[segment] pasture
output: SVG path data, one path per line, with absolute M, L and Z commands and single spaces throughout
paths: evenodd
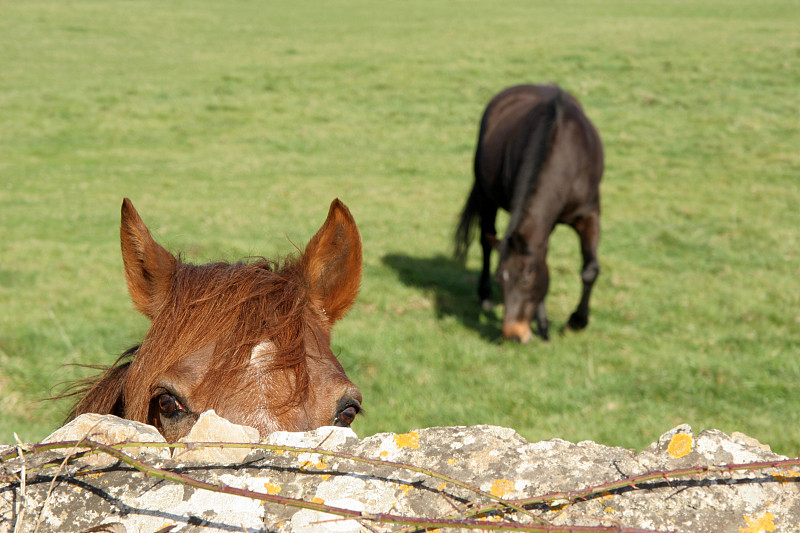
M 303 247 L 323 221 L 333 197 L 348 205 L 362 233 L 365 275 L 355 307 L 334 329 L 333 346 L 350 378 L 363 392 L 366 414 L 352 426 L 360 436 L 437 425 L 492 424 L 513 427 L 530 441 L 559 437 L 640 449 L 676 424 L 748 433 L 788 456 L 800 453 L 800 39 L 800 8 L 793 0 L 625 1 L 371 2 L 170 2 L 46 1 L 5 2 L 0 31 L 0 443 L 39 440 L 60 424 L 70 403 L 38 401 L 60 391 L 58 384 L 94 373 L 72 364 L 108 364 L 145 334 L 147 323 L 129 303 L 118 247 L 121 198 L 130 197 L 160 243 L 194 262 L 290 254 Z M 452 230 L 472 182 L 472 160 L 480 117 L 488 98 L 506 86 L 526 82 L 556 82 L 578 97 L 603 138 L 606 152 L 599 255 L 601 267 L 587 330 L 557 335 L 580 298 L 579 252 L 576 234 L 562 227 L 551 236 L 548 308 L 553 340 L 519 345 L 501 341 L 502 308 L 481 312 L 476 293 L 480 253 L 474 242 L 465 267 L 452 260 Z

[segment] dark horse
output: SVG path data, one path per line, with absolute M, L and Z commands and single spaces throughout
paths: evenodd
M 549 327 L 544 303 L 549 283 L 549 275 L 546 260 L 549 237 L 557 223 L 569 224 L 580 236 L 583 264 L 581 274 L 583 289 L 579 305 L 568 321 L 568 327 L 578 330 L 588 325 L 590 292 L 599 273 L 597 253 L 600 207 L 599 185 L 603 171 L 603 152 L 600 137 L 574 97 L 556 86 L 521 85 L 504 89 L 490 101 L 482 117 L 474 164 L 475 182 L 462 213 L 455 235 L 456 257 L 464 261 L 478 217 L 480 221 L 480 239 L 483 251 L 483 265 L 478 290 L 484 308 L 491 308 L 490 254 L 493 247 L 499 248 L 500 256 L 496 279 L 503 291 L 505 308 L 502 332 L 505 337 L 527 342 L 531 336 L 530 323 L 535 317 L 539 336 L 547 340 Z M 496 238 L 495 219 L 499 207 L 510 212 L 509 226 L 502 240 Z
M 141 344 L 122 355 L 101 377 L 87 381 L 73 394 L 80 397 L 69 418 L 85 413 L 112 414 L 155 426 L 169 442 L 184 437 L 201 413 L 210 409 L 234 423 L 252 426 L 264 436 L 276 430 L 302 431 L 328 425 L 349 426 L 360 409 L 361 393 L 348 378 L 330 347 L 331 327 L 343 316 L 356 298 L 362 273 L 362 252 L 360 235 L 348 208 L 337 199 L 331 204 L 328 217 L 299 258 L 288 258 L 280 262 L 262 259 L 247 263 L 216 263 L 200 265 L 186 264 L 155 242 L 130 200 L 124 199 L 121 215 L 121 242 L 124 270 L 130 295 L 136 308 L 153 321 Z

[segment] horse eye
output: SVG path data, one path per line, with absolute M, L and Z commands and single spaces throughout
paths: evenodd
M 358 409 L 354 406 L 351 405 L 342 410 L 338 413 L 336 421 L 336 425 L 342 425 L 346 427 L 350 426 L 358 413 Z
M 162 393 L 158 398 L 158 403 L 161 413 L 166 416 L 171 416 L 180 411 L 184 411 L 184 408 L 180 402 L 171 394 L 167 393 Z

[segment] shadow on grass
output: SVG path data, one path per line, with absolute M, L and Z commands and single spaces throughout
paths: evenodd
M 468 328 L 476 331 L 485 339 L 492 342 L 501 342 L 500 321 L 494 311 L 484 311 L 479 304 L 477 293 L 478 273 L 466 270 L 462 264 L 444 255 L 439 255 L 428 258 L 414 257 L 402 254 L 388 254 L 383 257 L 383 263 L 396 271 L 402 283 L 408 286 L 420 288 L 433 293 L 435 300 L 435 308 L 439 317 L 452 316 Z

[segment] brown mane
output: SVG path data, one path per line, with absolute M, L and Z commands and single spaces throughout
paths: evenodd
M 264 260 L 249 264 L 232 264 L 220 263 L 198 266 L 187 264 L 178 264 L 172 295 L 159 312 L 170 314 L 165 320 L 157 320 L 141 347 L 154 354 L 147 368 L 133 364 L 128 378 L 135 382 L 154 374 L 159 374 L 174 364 L 180 355 L 190 353 L 200 347 L 214 343 L 214 354 L 211 372 L 218 377 L 213 386 L 217 389 L 231 386 L 227 377 L 233 372 L 243 371 L 249 360 L 252 348 L 267 337 L 278 347 L 278 356 L 271 361 L 273 369 L 291 369 L 295 377 L 295 389 L 285 404 L 296 404 L 304 399 L 308 388 L 305 347 L 303 341 L 304 312 L 307 306 L 307 292 L 301 284 L 296 261 L 288 262 L 279 270 L 274 262 Z M 126 417 L 142 421 L 148 414 L 142 410 L 126 410 Z M 146 406 L 145 402 L 126 397 L 125 405 Z M 137 395 L 150 392 L 137 389 Z
M 111 399 L 116 391 L 97 390 L 103 383 L 102 377 L 125 365 L 129 365 L 128 379 L 140 383 L 148 381 L 147 376 L 162 373 L 177 361 L 180 355 L 193 352 L 197 347 L 214 344 L 213 371 L 219 378 L 214 388 L 229 386 L 224 376 L 241 369 L 249 360 L 253 347 L 267 337 L 278 347 L 278 356 L 271 360 L 272 370 L 288 369 L 295 375 L 295 389 L 283 404 L 297 404 L 308 395 L 308 379 L 305 347 L 303 343 L 303 316 L 309 303 L 307 292 L 298 273 L 299 261 L 295 258 L 287 258 L 281 267 L 277 262 L 264 259 L 251 263 L 229 263 L 221 262 L 203 265 L 179 262 L 170 301 L 166 301 L 159 312 L 169 314 L 166 320 L 155 322 L 144 343 L 125 352 L 104 374 L 93 378 L 72 395 L 86 395 L 74 407 L 68 418 L 87 412 L 83 407 L 105 391 Z M 140 347 L 154 354 L 146 367 L 132 365 L 130 359 Z M 146 409 L 127 409 L 112 414 L 135 420 L 146 421 Z M 125 397 L 123 405 L 148 405 L 136 397 Z M 150 392 L 139 387 L 135 393 L 145 395 Z M 259 318 L 273 315 L 272 320 L 264 321 Z M 161 324 L 160 330 L 156 328 L 155 323 Z

